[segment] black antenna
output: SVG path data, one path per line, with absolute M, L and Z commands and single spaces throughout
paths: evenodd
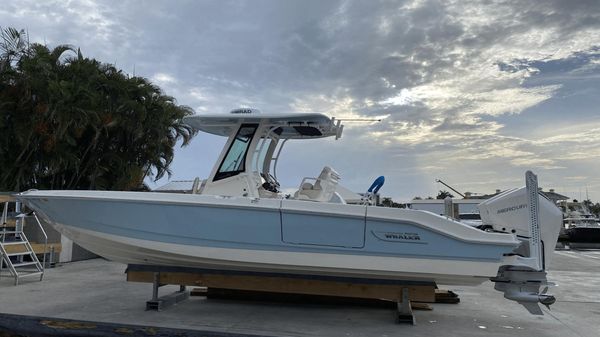
M 453 191 L 458 194 L 462 197 L 465 198 L 465 195 L 455 189 L 441 180 L 440 179 L 436 179 L 435 181 L 442 184 Z

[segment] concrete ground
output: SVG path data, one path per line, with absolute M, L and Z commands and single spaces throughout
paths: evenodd
M 255 302 L 211 299 L 196 297 L 161 312 L 145 311 L 145 301 L 151 297 L 151 284 L 125 282 L 124 265 L 97 259 L 67 264 L 48 270 L 43 282 L 27 281 L 16 287 L 12 285 L 13 280 L 5 272 L 0 280 L 0 313 L 47 316 L 51 317 L 178 328 L 279 336 L 400 336 L 408 333 L 412 336 L 573 336 L 600 337 L 600 250 L 564 250 L 556 252 L 550 270 L 550 279 L 559 285 L 550 290 L 558 299 L 550 311 L 544 308 L 545 316 L 533 316 L 517 303 L 503 299 L 490 282 L 476 287 L 449 287 L 461 297 L 461 304 L 433 304 L 434 311 L 416 311 L 417 326 L 395 324 L 392 310 L 376 307 Z M 161 295 L 177 290 L 177 286 L 161 287 Z

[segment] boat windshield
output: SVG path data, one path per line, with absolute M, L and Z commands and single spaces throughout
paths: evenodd
M 214 181 L 233 176 L 245 171 L 245 164 L 248 148 L 259 124 L 242 124 L 232 143 L 215 176 Z

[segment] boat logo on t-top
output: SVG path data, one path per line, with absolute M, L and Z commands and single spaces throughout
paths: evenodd
M 399 242 L 412 243 L 419 243 L 423 244 L 427 243 L 423 241 L 418 233 L 402 232 L 380 232 L 372 231 L 373 235 L 374 235 L 379 239 L 385 241 Z
M 516 205 L 504 208 L 497 210 L 497 214 L 499 214 L 516 211 L 528 207 L 527 204 L 519 204 L 521 205 Z
M 254 114 L 259 113 L 259 111 L 258 109 L 246 108 L 241 108 L 239 109 L 235 109 L 230 111 L 231 114 Z

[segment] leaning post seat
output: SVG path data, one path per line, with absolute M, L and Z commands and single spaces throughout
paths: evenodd
M 305 177 L 300 184 L 299 190 L 295 193 L 294 198 L 300 200 L 306 200 L 322 202 L 326 202 L 331 200 L 336 190 L 338 182 L 340 179 L 340 175 L 335 170 L 328 166 L 325 166 L 318 177 L 319 178 L 313 178 Z M 315 180 L 314 184 L 307 181 L 309 180 Z

